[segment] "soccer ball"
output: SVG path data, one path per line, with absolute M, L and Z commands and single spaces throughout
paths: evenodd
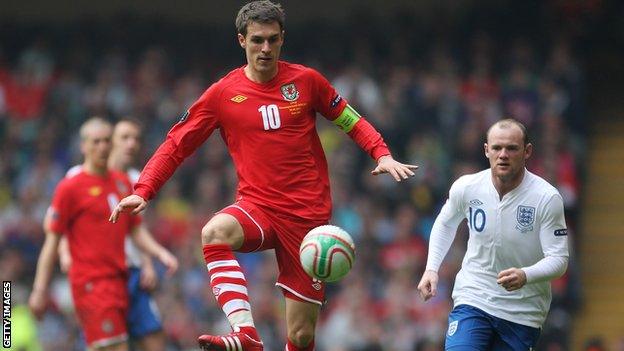
M 351 270 L 355 257 L 355 248 L 354 243 L 350 235 L 345 231 L 337 226 L 329 225 L 324 225 L 312 229 L 304 238 L 300 247 L 300 261 L 303 268 L 307 274 L 316 279 L 327 282 L 333 282 L 341 279 Z

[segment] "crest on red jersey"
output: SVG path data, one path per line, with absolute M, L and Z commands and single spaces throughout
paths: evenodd
M 282 95 L 286 101 L 295 101 L 299 98 L 299 93 L 294 83 L 289 83 L 281 86 L 280 88 Z

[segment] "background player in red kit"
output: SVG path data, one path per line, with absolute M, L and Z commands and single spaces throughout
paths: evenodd
M 151 293 L 156 287 L 158 280 L 158 275 L 152 262 L 152 257 L 136 247 L 133 240 L 126 235 L 125 244 L 126 261 L 129 273 L 128 278 L 129 303 L 127 317 L 128 332 L 130 345 L 136 345 L 141 351 L 164 351 L 166 346 L 166 339 L 162 327 L 160 313 Z M 134 168 L 133 165 L 140 151 L 142 127 L 138 122 L 130 118 L 118 120 L 114 125 L 111 140 L 111 149 L 107 164 L 109 169 L 125 173 L 132 185 L 138 181 L 140 171 Z M 62 237 L 59 246 L 59 253 L 61 269 L 66 272 L 70 269 L 72 260 L 66 237 Z M 82 165 L 73 166 L 66 174 L 72 176 L 81 171 Z M 152 237 L 152 235 L 144 224 L 140 224 L 138 230 L 145 231 L 145 235 Z M 177 269 L 177 261 L 171 254 L 173 270 Z
M 81 150 L 85 159 L 80 169 L 62 180 L 57 187 L 50 207 L 46 215 L 44 226 L 46 237 L 39 259 L 29 305 L 36 316 L 41 317 L 47 305 L 47 290 L 51 277 L 61 236 L 66 234 L 73 263 L 69 269 L 69 279 L 77 316 L 84 331 L 88 349 L 113 350 L 127 350 L 127 337 L 126 316 L 128 303 L 127 272 L 124 250 L 124 241 L 127 234 L 132 233 L 136 244 L 146 252 L 158 257 L 168 268 L 175 269 L 176 261 L 170 253 L 142 231 L 134 231 L 140 223 L 140 217 L 122 216 L 117 226 L 106 221 L 106 215 L 117 206 L 119 199 L 129 194 L 131 189 L 129 180 L 125 174 L 107 169 L 107 161 L 111 147 L 112 125 L 101 118 L 92 118 L 84 123 L 80 128 Z
M 310 68 L 278 60 L 284 39 L 284 14 L 280 6 L 268 1 L 255 1 L 241 7 L 236 20 L 239 43 L 246 53 L 247 65 L 232 71 L 208 89 L 190 108 L 170 131 L 166 139 L 146 165 L 132 195 L 122 200 L 110 216 L 114 222 L 122 211 L 140 212 L 186 157 L 193 153 L 217 127 L 232 156 L 239 180 L 236 202 L 213 216 L 202 230 L 203 250 L 214 295 L 230 322 L 233 332 L 224 336 L 201 335 L 198 342 L 206 350 L 262 350 L 263 346 L 254 325 L 244 275 L 233 253 L 275 249 L 279 270 L 277 284 L 286 296 L 287 350 L 313 350 L 315 325 L 324 297 L 324 285 L 311 279 L 300 267 L 298 249 L 305 234 L 314 227 L 328 223 L 331 212 L 331 203 L 327 165 L 315 126 L 317 112 L 340 127 L 378 163 L 372 174 L 389 173 L 398 181 L 411 177 L 416 166 L 405 165 L 394 160 L 380 134 L 343 99 L 322 75 Z

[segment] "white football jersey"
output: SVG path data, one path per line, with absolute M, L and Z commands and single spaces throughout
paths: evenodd
M 536 328 L 541 327 L 547 315 L 551 300 L 551 292 L 550 281 L 530 282 L 520 289 L 509 292 L 497 284 L 498 272 L 512 267 L 521 268 L 531 266 L 547 256 L 568 257 L 567 229 L 564 216 L 563 201 L 558 191 L 542 178 L 526 170 L 522 183 L 501 199 L 492 181 L 491 169 L 487 169 L 481 172 L 461 177 L 451 187 L 448 199 L 436 220 L 455 229 L 465 217 L 469 228 L 469 236 L 466 253 L 460 270 L 457 275 L 453 292 L 454 306 L 466 304 L 479 308 L 492 315 L 500 318 Z

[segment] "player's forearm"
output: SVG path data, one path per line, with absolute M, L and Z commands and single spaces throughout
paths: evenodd
M 33 290 L 38 291 L 46 291 L 49 285 L 51 279 L 52 273 L 56 258 L 60 237 L 59 235 L 52 233 L 47 233 L 45 241 L 38 259 L 33 286 Z
M 351 137 L 353 141 L 370 155 L 374 160 L 378 160 L 382 156 L 391 154 L 389 149 L 383 139 L 380 133 L 354 109 L 350 105 L 346 105 L 341 114 L 332 122 L 335 124 Z
M 132 239 L 137 246 L 142 252 L 143 254 L 147 254 L 156 257 L 160 257 L 166 249 L 157 242 L 147 230 L 146 230 L 141 226 L 135 230 L 132 235 Z
M 438 271 L 456 236 L 457 225 L 454 226 L 446 224 L 439 216 L 434 223 L 431 232 L 429 240 L 429 247 L 426 270 Z
M 352 130 L 348 135 L 364 150 L 375 160 L 377 160 L 381 157 L 387 155 L 391 155 L 391 152 L 379 132 L 366 120 L 362 118 L 356 124 Z
M 567 269 L 568 261 L 568 257 L 562 256 L 547 256 L 531 266 L 522 268 L 526 275 L 527 280 L 527 284 L 548 281 L 561 277 Z
M 70 254 L 68 242 L 66 237 L 61 237 L 58 247 L 58 253 L 59 257 L 68 256 L 70 256 Z
M 150 255 L 142 251 L 141 252 L 140 254 L 141 268 L 145 268 L 147 266 L 151 266 L 153 265 L 152 258 Z
M 180 155 L 176 152 L 174 144 L 172 140 L 168 138 L 157 150 L 145 166 L 135 187 L 134 193 L 146 200 L 152 199 L 155 195 L 173 174 L 184 159 L 184 156 Z

